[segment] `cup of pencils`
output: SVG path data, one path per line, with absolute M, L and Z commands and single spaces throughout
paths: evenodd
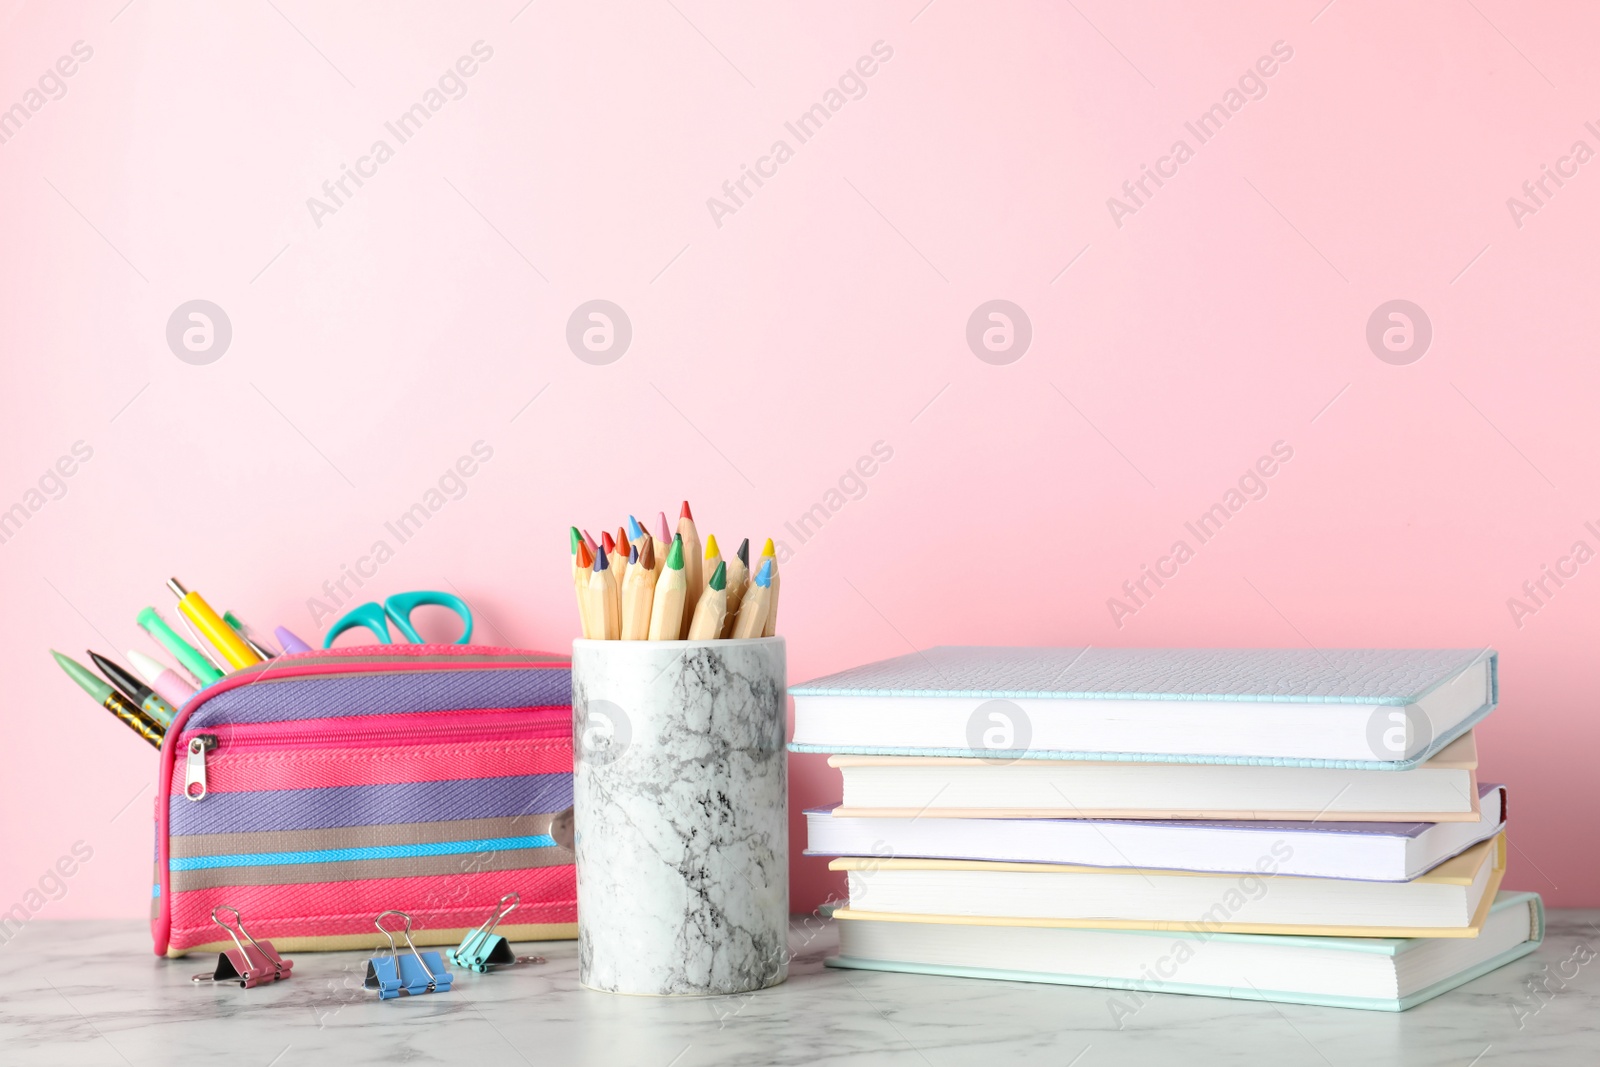
M 747 541 L 726 561 L 712 536 L 702 544 L 687 502 L 674 531 L 662 514 L 654 533 L 630 517 L 628 526 L 595 542 L 584 532 L 572 530 L 573 575 L 585 637 L 574 641 L 572 664 L 580 983 L 593 990 L 646 995 L 728 995 L 777 985 L 786 977 L 787 884 L 786 661 L 783 639 L 774 635 L 779 583 L 771 540 L 752 569 Z

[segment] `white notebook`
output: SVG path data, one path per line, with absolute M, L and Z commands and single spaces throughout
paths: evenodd
M 795 702 L 794 750 L 832 753 L 1068 759 L 1160 760 L 1405 769 L 1431 757 L 1489 713 L 1497 700 L 1497 656 L 1490 650 L 1123 649 L 940 647 L 854 668 L 788 689 Z
M 1241 873 L 1256 871 L 1263 857 L 1275 854 L 1279 874 L 1406 882 L 1497 833 L 1505 825 L 1506 787 L 1486 783 L 1479 787 L 1481 819 L 1477 822 L 1343 822 L 1024 819 L 919 817 L 915 818 L 834 817 L 833 808 L 807 809 L 807 855 L 952 859 Z
M 840 817 L 1067 818 L 1426 822 L 1478 821 L 1477 754 L 1470 732 L 1420 766 L 1402 771 L 1323 766 L 1247 765 L 1216 763 L 1007 760 L 960 757 L 830 756 L 828 761 L 843 777 L 843 803 L 834 814 Z

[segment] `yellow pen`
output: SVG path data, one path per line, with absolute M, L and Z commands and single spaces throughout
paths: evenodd
M 263 661 L 198 593 L 188 591 L 175 577 L 166 583 L 177 597 L 180 611 L 233 668 L 238 669 Z

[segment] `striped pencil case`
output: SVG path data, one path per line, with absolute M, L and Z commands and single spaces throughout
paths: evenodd
M 574 854 L 571 849 L 572 753 L 570 665 L 563 657 L 481 646 L 382 645 L 342 648 L 283 656 L 231 674 L 197 694 L 181 710 L 161 746 L 156 815 L 156 863 L 152 923 L 155 953 L 171 956 L 230 947 L 211 920 L 212 908 L 225 903 L 239 910 L 253 933 L 285 952 L 372 947 L 374 915 L 391 908 L 410 913 L 417 944 L 456 944 L 506 893 L 517 892 L 522 903 L 498 932 L 515 941 L 577 937 Z

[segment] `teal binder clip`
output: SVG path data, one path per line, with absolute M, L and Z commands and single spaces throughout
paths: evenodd
M 470 931 L 458 947 L 449 953 L 450 962 L 478 973 L 486 973 L 493 968 L 516 964 L 547 962 L 543 956 L 516 956 L 505 937 L 498 935 L 494 932 L 500 921 L 520 904 L 520 895 L 514 891 L 500 898 L 490 916 L 481 926 Z
M 388 910 L 379 914 L 374 921 L 374 926 L 388 938 L 391 948 L 391 956 L 376 956 L 368 960 L 363 986 L 367 989 L 377 991 L 381 1000 L 394 999 L 404 995 L 412 996 L 449 991 L 453 978 L 436 951 L 419 952 L 411 937 L 411 917 L 399 910 Z M 411 955 L 402 955 L 394 939 L 394 932 L 383 926 L 383 920 L 390 915 L 402 917 L 405 924 L 401 932 Z

